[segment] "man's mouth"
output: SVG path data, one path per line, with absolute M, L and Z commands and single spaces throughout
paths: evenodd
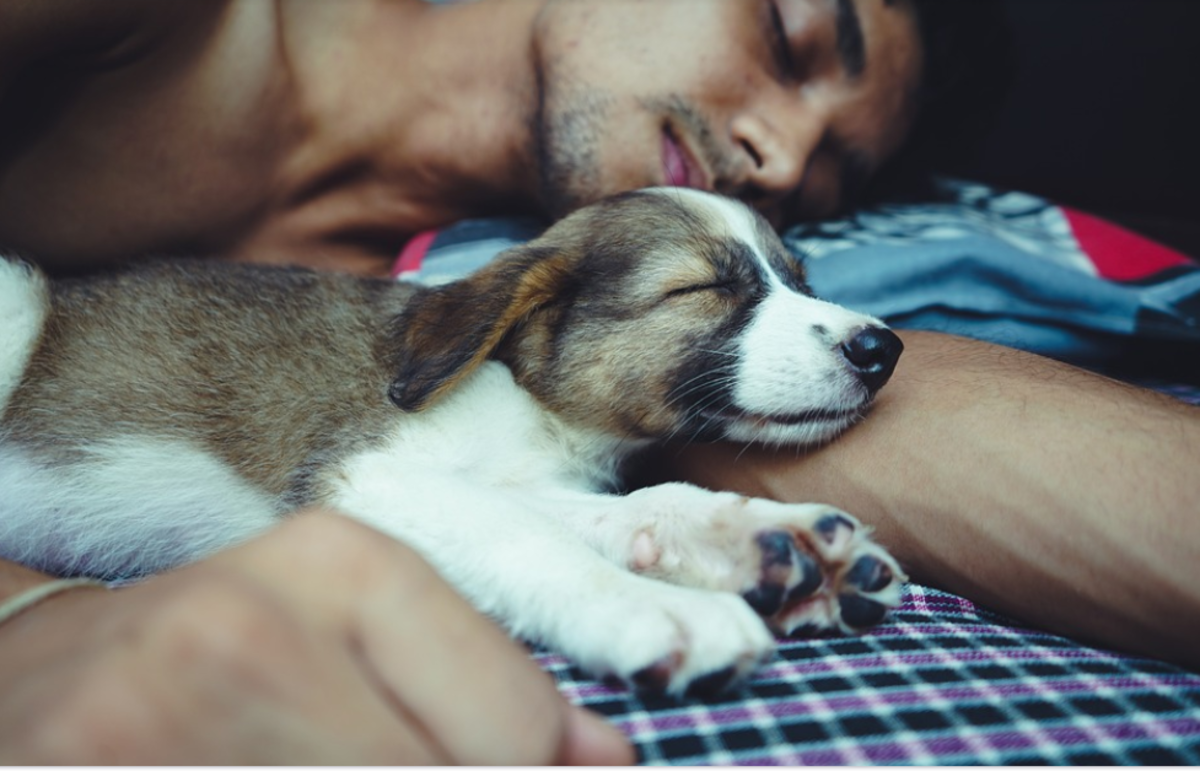
M 664 185 L 709 190 L 709 184 L 704 171 L 684 143 L 679 141 L 668 126 L 662 130 L 662 162 L 664 177 Z

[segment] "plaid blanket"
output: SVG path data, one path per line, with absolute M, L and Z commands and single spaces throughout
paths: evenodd
M 706 701 L 645 697 L 597 682 L 555 655 L 542 651 L 533 654 L 570 700 L 606 716 L 635 742 L 642 763 L 702 765 L 862 765 L 889 764 L 944 765 L 985 764 L 1157 765 L 1200 764 L 1200 675 L 1160 662 L 1098 650 L 1015 623 L 959 597 L 918 585 L 909 585 L 903 605 L 882 625 L 862 637 L 783 641 L 776 658 L 745 686 L 718 699 Z

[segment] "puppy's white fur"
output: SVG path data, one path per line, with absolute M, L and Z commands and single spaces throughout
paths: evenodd
M 20 381 L 37 344 L 48 308 L 45 283 L 41 276 L 19 261 L 9 260 L 0 255 L 0 416 L 2 416 L 8 400 Z
M 277 522 L 278 513 L 269 499 L 218 459 L 180 441 L 142 437 L 118 437 L 86 446 L 86 460 L 61 469 L 36 462 L 16 446 L 0 445 L 0 556 L 58 574 L 119 576 L 161 571 L 200 558 L 264 531 Z

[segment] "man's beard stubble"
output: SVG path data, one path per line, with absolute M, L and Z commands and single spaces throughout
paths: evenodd
M 538 102 L 531 136 L 534 146 L 531 156 L 537 160 L 541 209 L 555 220 L 611 191 L 601 190 L 600 151 L 601 129 L 617 100 L 605 92 L 572 84 L 566 87 L 556 86 L 552 92 L 539 74 Z M 706 166 L 716 192 L 740 198 L 752 197 L 754 192 L 732 182 L 737 177 L 727 153 L 723 152 L 711 129 L 711 123 L 690 100 L 680 94 L 638 99 L 638 109 L 650 115 L 663 116 L 663 130 L 670 123 L 674 131 L 686 134 L 692 142 L 692 148 Z M 650 145 L 657 153 L 657 142 Z
M 552 219 L 556 220 L 598 198 L 600 194 L 599 151 L 599 127 L 603 125 L 614 100 L 602 92 L 559 80 L 552 86 L 545 81 L 544 68 L 537 69 L 537 104 L 530 132 L 533 145 L 531 156 L 536 160 L 541 210 Z

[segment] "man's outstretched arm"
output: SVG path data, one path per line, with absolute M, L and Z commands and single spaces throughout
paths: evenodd
M 805 454 L 727 446 L 694 447 L 670 456 L 671 473 L 701 484 L 791 501 L 819 501 L 838 505 L 870 524 L 916 580 L 951 591 L 1044 628 L 1085 641 L 1200 667 L 1200 476 L 1200 409 L 1159 394 L 1139 389 L 1027 353 L 938 333 L 906 332 L 902 361 L 868 419 L 828 446 Z

